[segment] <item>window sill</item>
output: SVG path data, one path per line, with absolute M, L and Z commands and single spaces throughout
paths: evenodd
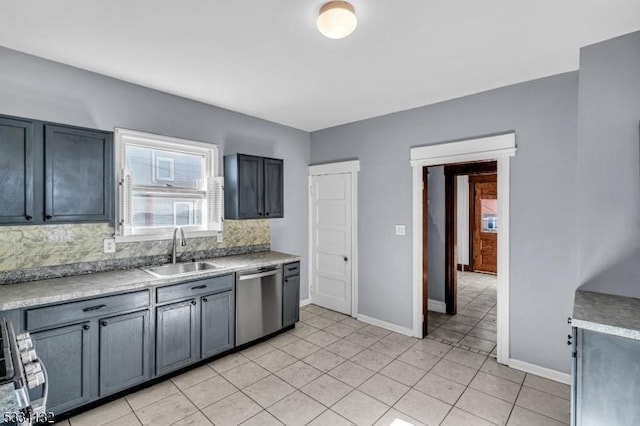
M 123 236 L 119 235 L 115 235 L 114 237 L 116 244 L 133 242 L 156 241 L 167 241 L 173 239 L 173 230 L 169 233 L 155 234 L 143 234 Z M 184 231 L 185 237 L 186 238 L 216 237 L 216 242 L 222 242 L 222 232 L 218 231 Z M 178 233 L 178 239 L 180 236 Z

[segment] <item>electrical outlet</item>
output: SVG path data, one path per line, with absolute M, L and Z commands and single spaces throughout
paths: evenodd
M 395 225 L 395 235 L 402 236 L 406 235 L 406 232 L 405 225 Z
M 107 238 L 103 240 L 104 246 L 104 253 L 115 253 L 116 251 L 115 239 L 113 238 Z

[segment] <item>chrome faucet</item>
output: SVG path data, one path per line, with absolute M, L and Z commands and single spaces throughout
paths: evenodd
M 176 262 L 176 249 L 177 235 L 177 231 L 180 230 L 181 236 L 181 246 L 186 246 L 187 244 L 183 229 L 180 227 L 176 227 L 173 232 L 172 256 L 172 263 L 175 264 Z

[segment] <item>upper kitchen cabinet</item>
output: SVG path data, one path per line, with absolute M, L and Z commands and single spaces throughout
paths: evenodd
M 29 223 L 35 217 L 34 194 L 34 166 L 36 162 L 35 131 L 35 126 L 32 121 L 16 119 L 5 117 L 0 117 L 0 188 L 0 223 L 17 224 Z
M 283 160 L 240 154 L 224 156 L 225 196 L 225 219 L 246 219 L 279 218 L 284 217 L 283 172 Z
M 114 201 L 113 176 L 113 148 L 112 133 L 47 123 L 39 121 L 5 116 L 0 116 L 0 184 L 3 189 L 0 193 L 0 224 L 9 225 L 26 224 L 103 222 L 111 222 L 113 218 Z
M 55 223 L 78 222 L 105 222 L 111 220 L 113 208 L 113 149 L 112 134 L 107 132 L 46 124 L 45 129 L 45 153 L 44 157 L 45 181 L 45 221 Z

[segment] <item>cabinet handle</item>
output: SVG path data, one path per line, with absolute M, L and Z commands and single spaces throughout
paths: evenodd
M 268 216 L 269 216 L 269 212 L 266 212 L 265 215 Z
M 262 212 L 258 212 L 258 215 L 261 216 L 264 214 Z
M 346 256 L 344 256 L 344 261 L 347 262 L 348 261 L 348 257 Z
M 100 305 L 98 305 L 86 308 L 83 309 L 83 312 L 88 312 L 100 309 L 106 307 L 105 303 Z
M 206 302 L 204 303 L 208 302 L 208 299 L 206 298 L 201 299 L 204 301 L 202 302 Z
M 191 303 L 192 305 L 196 305 L 197 302 L 194 300 L 192 300 Z
M 285 278 L 284 282 L 288 282 L 288 280 L 289 279 Z
M 87 324 L 86 324 L 82 326 L 82 329 L 85 330 L 89 330 L 90 328 L 91 327 Z
M 106 320 L 103 320 L 101 323 L 102 326 L 105 327 L 109 324 L 108 323 Z
M 31 221 L 32 220 L 32 216 L 30 215 L 26 215 L 25 218 L 27 221 Z
M 49 214 L 46 214 L 45 217 L 46 220 L 50 220 L 53 219 L 53 216 Z
M 193 290 L 203 289 L 207 287 L 207 285 L 199 285 L 197 286 L 191 287 L 192 291 Z

